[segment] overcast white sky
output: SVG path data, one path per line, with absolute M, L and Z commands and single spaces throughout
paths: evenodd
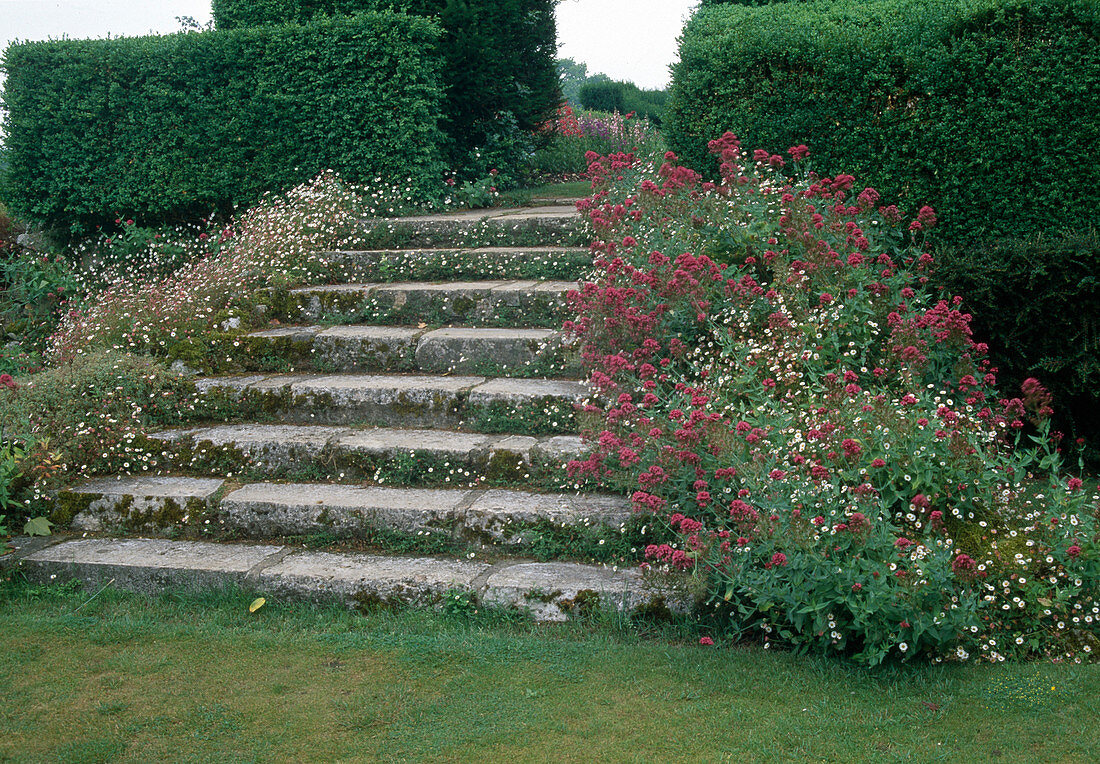
M 669 66 L 676 57 L 677 39 L 685 19 L 699 0 L 561 0 L 557 10 L 559 55 L 586 63 L 590 74 L 602 72 L 616 79 L 630 80 L 645 88 L 660 88 L 667 84 Z M 190 16 L 203 23 L 210 19 L 210 0 L 0 0 L 0 49 L 13 40 L 40 40 L 52 38 L 91 38 L 177 32 L 180 28 L 175 17 Z

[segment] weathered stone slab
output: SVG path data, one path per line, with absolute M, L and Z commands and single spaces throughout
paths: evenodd
M 499 436 L 443 430 L 382 428 L 351 431 L 334 442 L 337 449 L 366 454 L 393 455 L 417 451 L 429 452 L 442 458 L 450 457 L 463 458 L 486 447 Z
M 629 610 L 644 604 L 653 598 L 652 593 L 645 590 L 643 579 L 637 570 L 622 570 L 559 562 L 520 563 L 506 567 L 491 574 L 488 578 L 483 600 L 488 604 L 529 608 L 537 621 L 565 621 L 572 614 L 582 613 L 596 607 Z
M 259 379 L 250 383 L 244 393 L 282 392 L 290 390 L 294 385 L 318 379 L 318 374 L 276 374 Z
M 262 381 L 267 377 L 263 375 L 242 375 L 238 376 L 227 376 L 195 379 L 193 383 L 198 393 L 205 394 L 215 391 L 228 393 L 233 398 L 238 398 L 249 386 Z
M 332 441 L 350 431 L 346 428 L 313 425 L 256 424 L 238 424 L 199 429 L 189 432 L 192 459 L 206 457 L 210 448 L 223 453 L 230 450 L 238 451 L 250 461 L 253 467 L 273 467 L 286 469 L 308 463 L 320 457 Z
M 330 328 L 318 334 L 314 340 L 315 356 L 314 362 L 334 370 L 343 371 L 389 370 L 393 371 L 413 369 L 418 338 L 425 332 L 419 329 L 403 327 L 349 325 Z
M 35 580 L 79 579 L 89 586 L 101 586 L 114 578 L 114 586 L 124 590 L 154 592 L 169 588 L 220 588 L 231 584 L 244 585 L 247 572 L 284 549 L 273 545 L 237 545 L 152 539 L 81 539 L 60 543 L 29 555 L 21 560 L 21 568 Z
M 577 402 L 588 396 L 588 388 L 583 382 L 564 380 L 505 378 L 495 378 L 487 381 L 473 388 L 469 395 L 469 405 L 474 406 L 488 406 L 498 403 L 521 404 L 545 398 L 555 398 Z
M 117 479 L 113 478 L 93 481 L 61 491 L 55 503 L 54 521 L 60 525 L 71 523 L 73 528 L 80 530 L 98 531 L 110 528 L 124 529 L 129 532 L 158 531 L 205 519 L 211 511 L 211 501 L 224 482 L 219 479 L 176 477 L 133 477 Z
M 579 457 L 588 451 L 588 446 L 580 436 L 561 435 L 541 439 L 533 450 L 532 458 L 550 462 L 565 462 Z
M 450 534 L 460 518 L 460 505 L 469 492 L 457 490 L 369 487 L 365 488 L 333 484 L 287 484 L 259 483 L 246 486 L 226 496 L 221 503 L 221 509 L 227 526 L 258 536 L 283 536 L 323 531 L 341 535 L 360 535 L 366 530 L 378 528 L 407 533 L 438 532 Z
M 297 341 L 311 341 L 316 335 L 324 330 L 324 327 L 318 325 L 306 326 L 291 325 L 250 333 L 248 337 L 274 340 L 279 339 L 287 339 Z
M 614 527 L 626 522 L 632 515 L 630 503 L 622 497 L 614 496 L 552 494 L 496 489 L 487 491 L 474 500 L 465 513 L 463 525 L 468 533 L 494 544 L 519 545 L 527 543 L 524 526 L 545 523 L 558 526 L 566 525 L 573 526 L 605 525 Z
M 525 207 L 515 208 L 488 208 L 385 219 L 389 222 L 409 224 L 424 223 L 475 223 L 490 220 L 506 220 L 512 222 L 534 219 L 561 218 L 572 220 L 580 219 L 575 205 L 556 205 L 536 208 Z
M 412 425 L 446 426 L 463 406 L 468 390 L 485 381 L 484 377 L 412 375 L 331 375 L 302 381 L 291 386 L 295 410 L 322 422 L 341 423 L 371 421 L 393 425 Z
M 486 367 L 499 368 L 518 368 L 535 361 L 543 349 L 551 345 L 558 333 L 551 329 L 515 328 L 478 328 L 453 327 L 435 330 L 422 336 L 417 344 L 415 357 L 418 368 L 425 371 L 457 371 L 462 372 Z
M 386 557 L 367 555 L 343 555 L 320 552 L 310 553 L 299 552 L 264 570 L 260 577 L 261 587 L 274 593 L 293 594 L 310 598 L 338 597 L 354 604 L 369 606 L 411 603 L 436 604 L 448 589 L 470 589 L 474 581 L 490 567 L 485 563 L 447 559 Z
M 324 252 L 321 258 L 340 267 L 340 272 L 348 279 L 377 279 L 384 269 L 388 281 L 403 281 L 424 276 L 425 268 L 432 274 L 450 266 L 454 269 L 456 278 L 516 278 L 522 273 L 533 275 L 546 266 L 560 274 L 563 266 L 579 275 L 591 264 L 591 252 L 587 247 L 553 246 L 533 246 L 529 247 L 430 248 L 386 250 L 336 251 Z
M 559 562 L 541 563 L 505 560 L 493 566 L 485 562 L 447 558 L 424 558 L 300 551 L 269 544 L 231 544 L 153 539 L 80 539 L 54 543 L 44 548 L 21 543 L 7 566 L 17 568 L 36 581 L 80 580 L 88 587 L 113 586 L 122 590 L 150 592 L 223 588 L 231 584 L 258 590 L 268 596 L 293 596 L 314 599 L 335 599 L 365 607 L 405 604 L 438 605 L 445 591 L 457 589 L 469 591 L 487 605 L 528 609 L 537 620 L 564 620 L 570 616 L 590 612 L 596 608 L 631 609 L 661 600 L 680 613 L 690 608 L 690 597 L 671 588 L 661 588 L 645 578 L 637 571 Z
M 380 284 L 349 284 L 306 287 L 290 291 L 291 302 L 281 317 L 288 320 L 341 320 L 348 315 L 355 315 L 372 322 L 391 323 L 408 322 L 416 317 L 427 317 L 437 322 L 457 323 L 494 321 L 498 324 L 505 320 L 519 322 L 527 315 L 556 318 L 564 314 L 566 293 L 577 286 L 576 282 L 549 281 L 478 280 L 473 281 L 423 282 L 403 282 Z

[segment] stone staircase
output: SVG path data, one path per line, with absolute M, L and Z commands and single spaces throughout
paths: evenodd
M 538 619 L 558 620 L 598 602 L 620 610 L 661 604 L 670 594 L 643 577 L 634 566 L 651 531 L 623 497 L 567 490 L 564 465 L 586 448 L 577 434 L 577 406 L 588 394 L 575 358 L 558 330 L 567 315 L 566 295 L 590 263 L 586 248 L 576 246 L 578 218 L 570 207 L 470 212 L 386 221 L 406 244 L 400 249 L 328 253 L 327 259 L 346 276 L 346 282 L 271 294 L 272 328 L 239 338 L 236 361 L 244 373 L 196 380 L 198 409 L 209 419 L 200 426 L 154 433 L 171 457 L 172 476 L 98 479 L 60 492 L 53 520 L 81 538 L 58 536 L 46 542 L 22 542 L 16 561 L 31 578 L 76 577 L 88 584 L 143 590 L 236 584 L 271 595 L 339 599 L 353 604 L 438 603 L 455 594 L 488 604 L 526 608 Z

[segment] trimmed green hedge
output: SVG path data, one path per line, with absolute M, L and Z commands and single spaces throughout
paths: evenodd
M 8 76 L 4 97 L 9 165 L 3 181 L 3 200 L 20 216 L 51 226 L 80 231 L 124 212 L 162 220 L 253 201 L 267 191 L 283 190 L 329 167 L 353 182 L 380 176 L 405 181 L 425 190 L 439 185 L 443 174 L 437 118 L 440 108 L 438 26 L 429 19 L 383 11 L 304 25 L 109 40 L 35 42 L 10 46 L 3 63 Z
M 751 7 L 721 5 L 699 10 L 684 31 L 666 113 L 666 136 L 672 148 L 697 167 L 710 166 L 705 143 L 731 129 L 748 149 L 782 151 L 791 145 L 808 144 L 813 168 L 828 174 L 848 172 L 909 207 L 927 203 L 936 208 L 946 238 L 959 241 L 1077 229 L 1095 221 L 1100 200 L 1100 162 L 1093 161 L 1100 139 L 1100 4 L 1086 0 L 832 0 Z
M 585 83 L 580 87 L 578 95 L 581 107 L 585 109 L 608 112 L 617 111 L 624 114 L 634 112 L 638 117 L 648 119 L 658 126 L 661 124 L 667 95 L 667 90 L 643 90 L 630 82 L 606 80 L 594 80 Z
M 217 28 L 224 29 L 292 22 L 304 23 L 320 15 L 338 15 L 392 6 L 412 14 L 437 17 L 444 31 L 440 48 L 444 57 L 443 78 L 446 90 L 442 125 L 451 140 L 451 161 L 457 165 L 471 164 L 466 154 L 474 148 L 522 139 L 519 134 L 533 134 L 542 124 L 553 117 L 562 97 L 556 62 L 556 29 L 553 6 L 556 0 L 213 0 L 213 12 Z M 501 117 L 511 113 L 519 135 Z
M 824 174 L 850 173 L 911 212 L 924 203 L 936 208 L 940 225 L 933 238 L 941 283 L 965 297 L 978 338 L 988 342 L 1007 394 L 1025 377 L 1036 376 L 1055 394 L 1060 428 L 1100 445 L 1100 350 L 1098 343 L 1100 250 L 1093 229 L 1100 206 L 1100 162 L 1094 161 L 1100 137 L 1100 4 L 1083 0 L 830 0 L 752 8 L 727 5 L 701 10 L 685 29 L 666 113 L 666 138 L 688 163 L 700 168 L 714 166 L 705 144 L 728 129 L 741 137 L 744 148 L 781 152 L 791 145 L 809 145 L 811 167 Z
M 998 368 L 1001 391 L 1018 395 L 1020 383 L 1029 376 L 1037 377 L 1054 393 L 1055 427 L 1074 437 L 1100 436 L 1100 235 L 1094 230 L 1059 238 L 1038 237 L 1028 240 L 1008 240 L 982 245 L 943 247 L 937 252 L 935 278 L 951 292 L 965 296 L 965 309 L 975 317 L 972 324 L 975 336 L 990 344 L 990 356 Z M 1090 458 L 1097 459 L 1100 441 L 1094 441 Z

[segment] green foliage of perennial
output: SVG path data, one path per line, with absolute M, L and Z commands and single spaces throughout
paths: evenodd
M 249 27 L 275 23 L 304 23 L 320 15 L 354 14 L 366 10 L 393 7 L 412 14 L 437 18 L 444 31 L 440 48 L 444 61 L 442 75 L 446 90 L 442 122 L 450 141 L 450 162 L 458 169 L 471 165 L 470 152 L 500 139 L 502 116 L 511 115 L 521 133 L 530 133 L 551 118 L 562 97 L 556 64 L 556 30 L 552 0 L 213 0 L 213 13 L 218 29 Z M 520 156 L 505 156 L 495 162 L 518 162 Z
M 439 83 L 438 26 L 430 20 L 389 11 L 299 25 L 113 40 L 32 42 L 10 46 L 3 61 L 7 79 L 4 101 L 9 164 L 0 193 L 14 213 L 37 222 L 78 231 L 115 219 L 121 211 L 147 220 L 191 216 L 255 201 L 265 192 L 286 189 L 331 168 L 350 180 L 410 178 L 423 191 L 438 184 L 443 174 L 437 118 L 442 93 Z
M 1090 118 L 1100 106 L 1100 5 L 1082 0 L 838 0 L 826 2 L 780 3 L 758 8 L 723 5 L 701 9 L 684 30 L 666 121 L 668 142 L 691 166 L 706 167 L 706 140 L 730 129 L 748 146 L 777 150 L 805 143 L 811 150 L 815 169 L 827 174 L 845 171 L 865 179 L 887 198 L 896 198 L 908 206 L 931 204 L 939 215 L 944 237 L 958 241 L 1004 236 L 1023 236 L 1080 228 L 1094 221 L 1100 194 L 1100 164 L 1085 160 L 1100 143 L 1100 121 Z

